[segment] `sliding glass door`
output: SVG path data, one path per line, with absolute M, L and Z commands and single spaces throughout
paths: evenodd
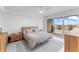
M 63 26 L 64 22 L 63 24 L 63 18 L 58 17 L 53 19 L 54 23 L 54 33 L 57 34 L 63 35 L 63 30 L 64 24 Z
M 79 16 L 69 16 L 62 18 L 63 17 L 58 17 L 53 19 L 49 19 L 47 22 L 47 28 L 48 32 L 56 34 L 63 35 L 66 33 L 71 33 L 69 32 L 73 31 L 71 32 L 76 31 L 78 30 L 79 32 Z
M 64 33 L 76 32 L 78 30 L 79 32 L 79 16 L 67 16 L 69 17 L 64 17 Z

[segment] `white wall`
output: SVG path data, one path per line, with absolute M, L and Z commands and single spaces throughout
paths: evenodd
M 2 11 L 0 9 L 0 27 L 2 27 Z
M 3 27 L 3 31 L 8 32 L 10 34 L 14 32 L 17 32 L 21 30 L 21 26 L 27 25 L 28 27 L 28 25 L 33 26 L 38 26 L 40 30 L 41 28 L 43 31 L 43 18 L 36 18 L 38 17 L 34 18 L 36 17 L 27 16 L 23 16 L 11 14 L 8 14 L 4 13 L 3 16 L 3 21 L 2 19 Z

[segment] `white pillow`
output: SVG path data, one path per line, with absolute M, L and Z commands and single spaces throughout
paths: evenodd
M 23 34 L 32 33 L 33 33 L 33 30 L 31 29 L 27 29 L 23 31 Z
M 39 31 L 38 27 L 33 27 L 33 32 L 38 32 Z
M 33 33 L 33 30 L 31 29 L 26 29 L 26 32 L 29 33 Z

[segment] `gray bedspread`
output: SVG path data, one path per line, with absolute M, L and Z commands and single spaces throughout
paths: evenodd
M 42 31 L 38 32 L 28 33 L 24 34 L 25 41 L 26 39 L 28 43 L 28 44 L 31 49 L 35 47 L 36 44 L 39 44 L 44 42 L 48 40 L 49 40 L 49 39 L 51 36 L 49 33 Z

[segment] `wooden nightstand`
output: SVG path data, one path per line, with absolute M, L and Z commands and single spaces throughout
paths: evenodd
M 15 41 L 22 40 L 22 33 L 20 31 L 19 33 L 15 33 L 11 34 L 10 38 L 11 36 L 11 42 Z

